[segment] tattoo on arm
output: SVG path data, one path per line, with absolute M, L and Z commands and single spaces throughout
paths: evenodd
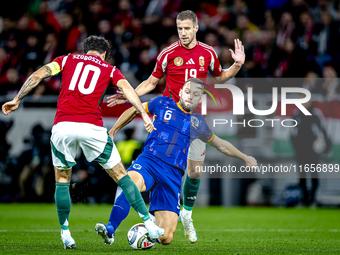
M 46 78 L 51 76 L 52 75 L 52 71 L 50 67 L 46 66 L 43 67 L 43 68 L 45 72 L 45 74 L 46 76 L 42 78 Z
M 40 76 L 38 76 L 39 78 L 33 76 L 33 75 L 31 76 L 27 79 L 18 93 L 16 97 L 20 101 L 42 80 L 40 79 L 43 79 L 51 76 L 52 72 L 52 71 L 49 66 L 45 66 L 36 71 L 36 72 Z
M 35 81 L 30 77 L 23 85 L 19 92 L 18 92 L 17 96 L 18 100 L 20 100 L 21 101 L 32 89 L 37 83 L 37 81 Z

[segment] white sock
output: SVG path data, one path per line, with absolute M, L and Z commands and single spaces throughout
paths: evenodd
M 153 222 L 151 219 L 147 219 L 149 220 L 144 221 L 144 223 L 147 229 L 148 229 L 155 224 Z
M 187 218 L 191 218 L 192 216 L 192 211 L 189 211 L 184 208 L 183 208 L 182 212 L 183 210 L 183 217 Z
M 61 230 L 61 234 L 64 235 L 70 235 L 70 231 L 68 230 Z
M 156 219 L 154 215 L 150 214 L 149 213 L 150 219 L 151 220 L 155 223 L 156 221 Z

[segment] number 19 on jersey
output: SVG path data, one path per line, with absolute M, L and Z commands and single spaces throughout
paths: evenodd
M 195 69 L 186 69 L 185 72 L 185 81 L 186 81 L 191 78 L 197 78 L 197 70 Z

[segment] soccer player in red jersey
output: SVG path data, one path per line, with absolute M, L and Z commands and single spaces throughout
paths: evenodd
M 139 96 L 145 95 L 154 89 L 157 85 L 162 77 L 166 74 L 166 87 L 163 96 L 168 96 L 176 101 L 179 101 L 179 92 L 185 81 L 191 78 L 199 78 L 204 81 L 207 77 L 208 72 L 214 77 L 217 83 L 222 83 L 235 76 L 242 66 L 245 60 L 244 47 L 239 39 L 235 40 L 235 52 L 230 50 L 232 57 L 235 62 L 229 69 L 222 69 L 216 53 L 212 47 L 196 40 L 196 34 L 198 30 L 198 24 L 197 17 L 194 12 L 188 10 L 179 13 L 176 20 L 178 33 L 180 40 L 167 47 L 158 55 L 156 66 L 151 76 L 137 87 L 136 91 Z M 185 228 L 185 234 L 188 240 L 193 243 L 197 241 L 196 233 L 191 218 L 192 211 L 198 192 L 200 181 L 201 172 L 195 170 L 200 169 L 204 162 L 206 144 L 197 139 L 191 144 L 188 156 L 188 173 L 183 188 L 183 209 L 180 213 L 180 218 Z M 109 106 L 127 102 L 122 91 L 117 94 L 109 97 Z
M 7 115 L 18 108 L 22 99 L 45 78 L 61 73 L 62 77 L 61 89 L 51 137 L 52 156 L 56 181 L 55 198 L 59 221 L 61 228 L 61 237 L 65 249 L 75 249 L 75 243 L 68 228 L 68 221 L 71 205 L 71 201 L 69 189 L 72 171 L 72 167 L 76 164 L 75 158 L 78 149 L 80 146 L 88 162 L 97 161 L 128 196 L 127 200 L 145 222 L 151 238 L 156 238 L 164 233 L 163 229 L 157 227 L 150 219 L 149 214 L 138 188 L 127 174 L 117 150 L 103 123 L 101 115 L 101 103 L 107 87 L 112 83 L 127 95 L 128 99 L 143 117 L 146 130 L 150 133 L 154 128 L 137 95 L 134 90 L 118 69 L 103 60 L 107 59 L 110 48 L 109 42 L 102 37 L 91 36 L 84 41 L 84 54 L 72 54 L 58 57 L 48 64 L 36 71 L 26 80 L 21 89 L 12 101 L 5 103 L 2 107 L 3 114 Z M 96 231 L 102 235 L 101 230 Z

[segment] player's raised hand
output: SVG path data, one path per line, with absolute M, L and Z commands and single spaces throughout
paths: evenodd
M 257 167 L 257 161 L 254 157 L 250 156 L 246 156 L 245 161 L 247 166 L 251 168 L 253 168 Z
M 121 91 L 117 91 L 117 94 L 107 97 L 108 101 L 108 105 L 106 106 L 110 107 L 114 107 L 113 106 L 126 103 L 128 101 L 123 92 Z
M 244 47 L 239 39 L 235 39 L 235 53 L 233 50 L 229 49 L 229 50 L 231 53 L 231 55 L 237 65 L 243 65 L 245 61 L 245 56 Z
M 21 101 L 13 100 L 12 101 L 6 102 L 6 103 L 2 105 L 2 112 L 6 115 L 7 115 L 12 112 L 18 109 L 20 102 Z

